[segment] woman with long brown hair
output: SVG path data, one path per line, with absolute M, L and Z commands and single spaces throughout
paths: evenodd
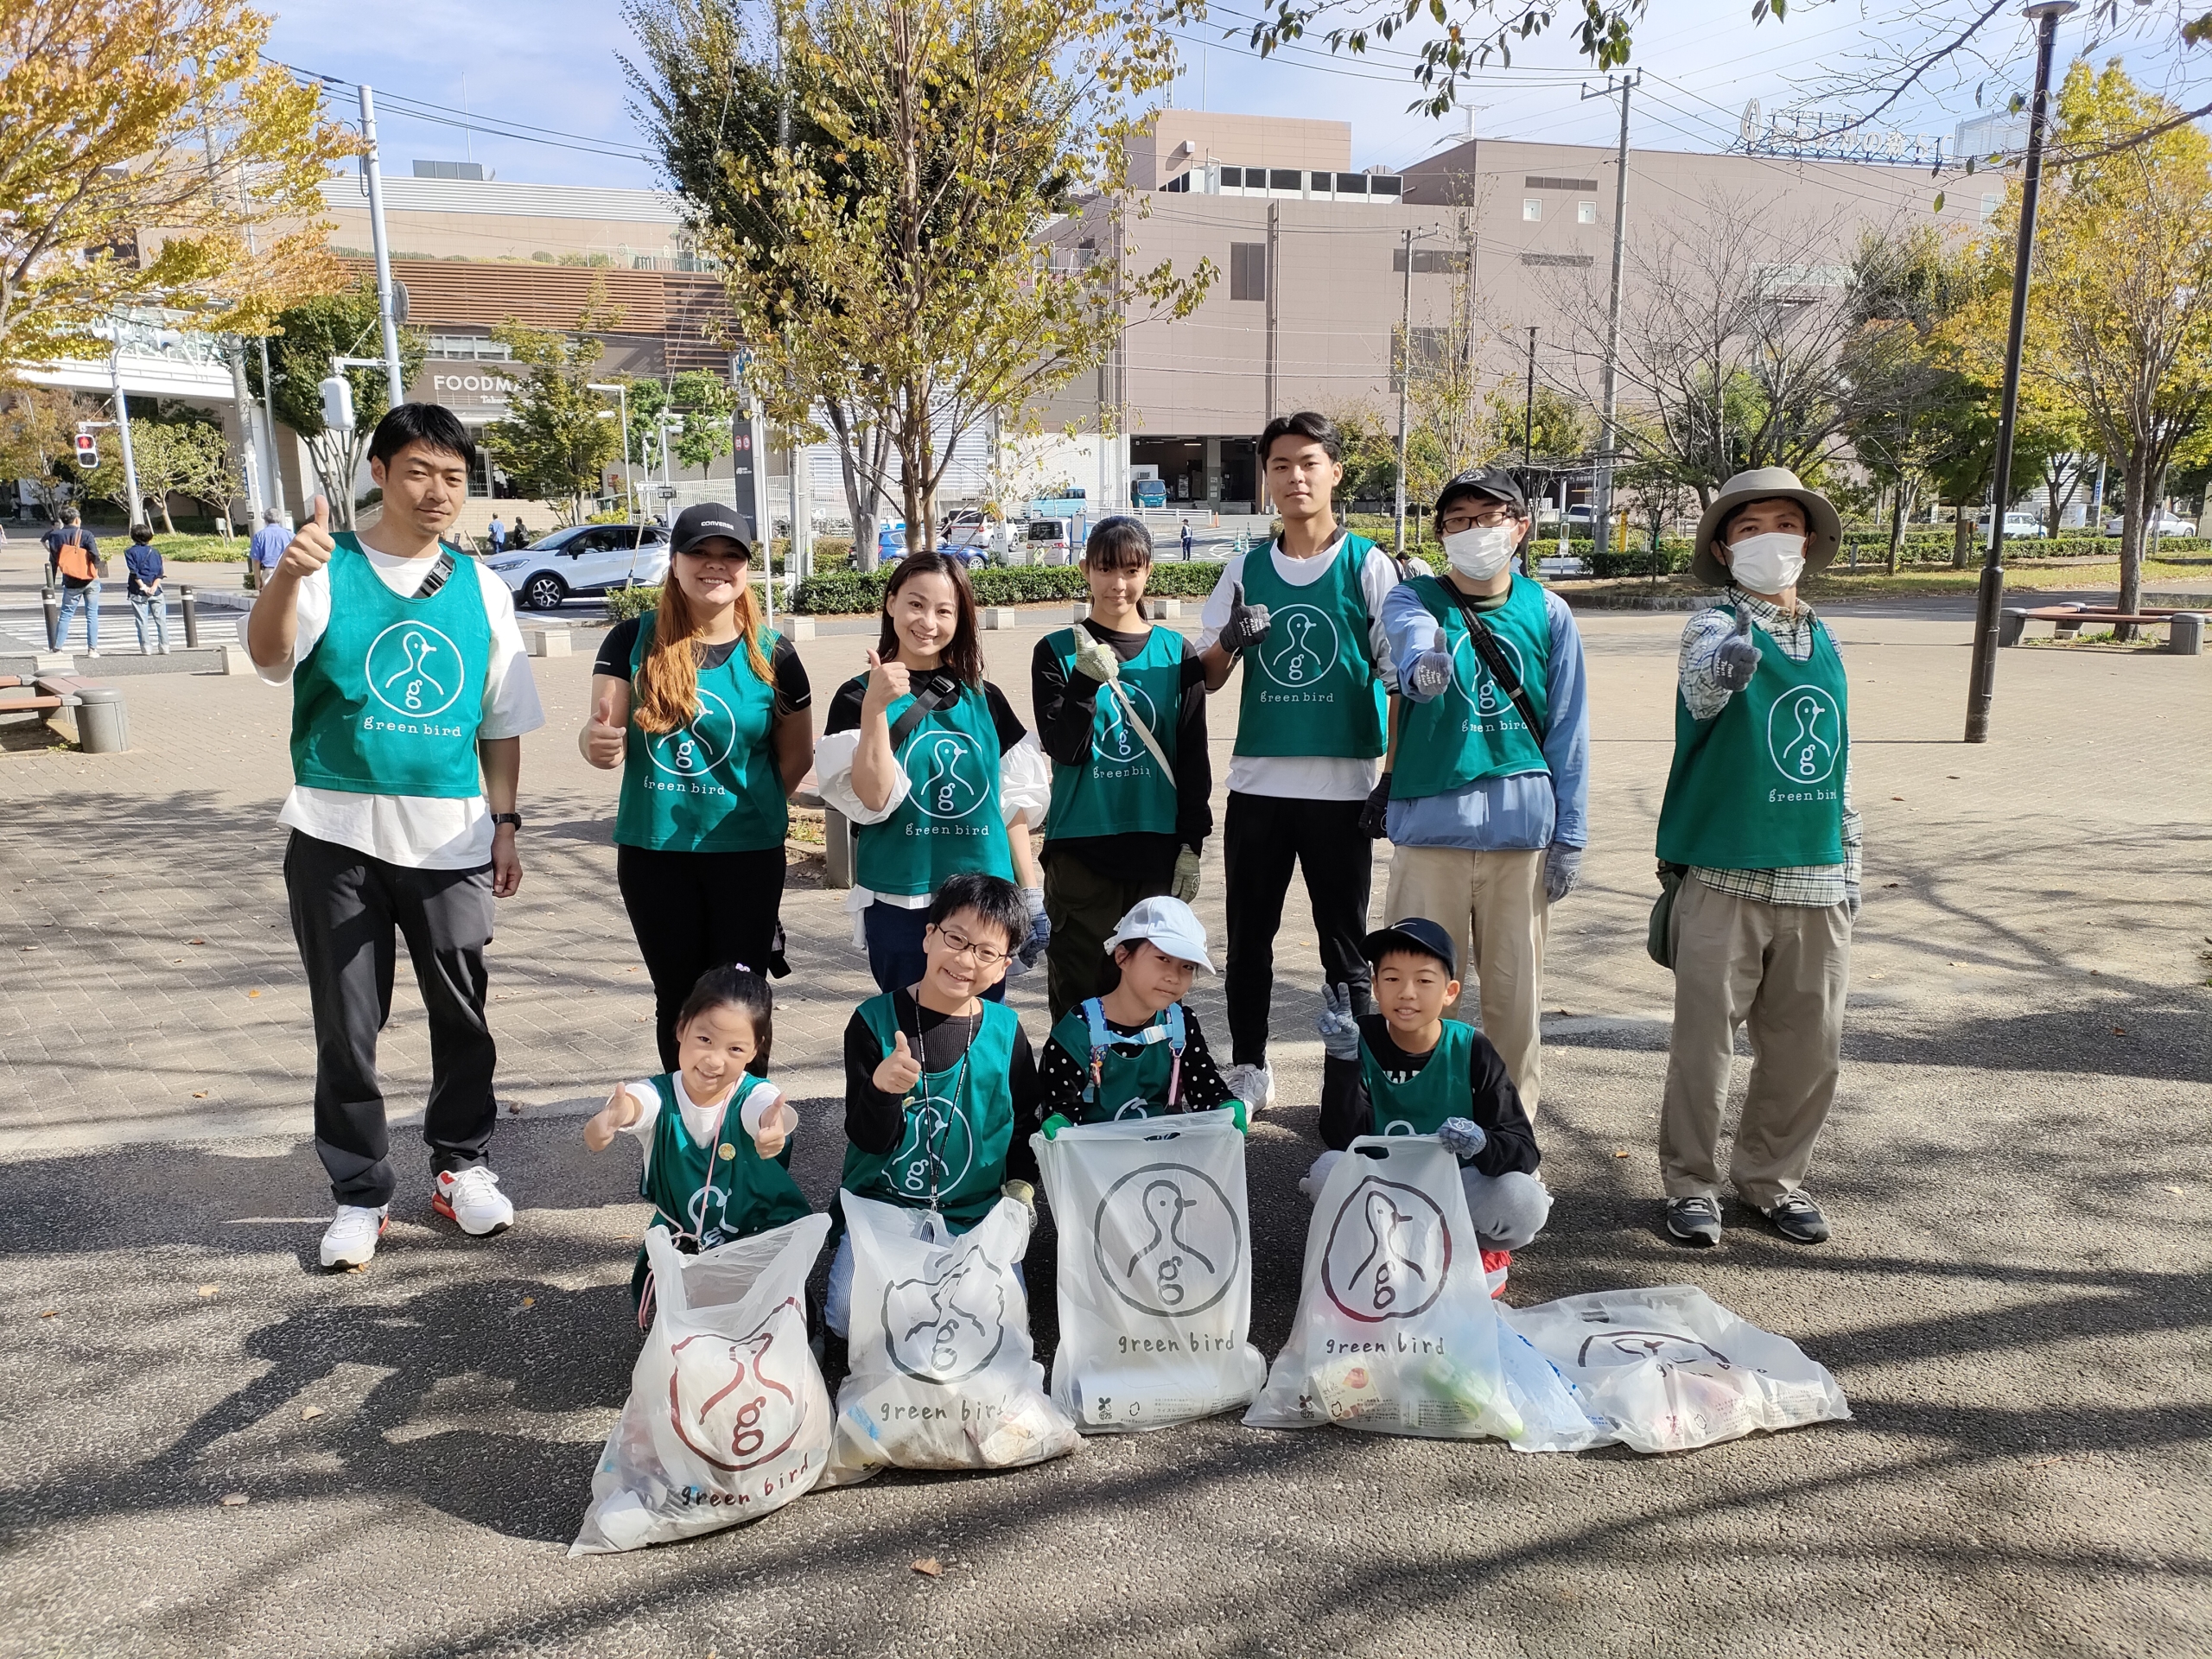
M 584 759 L 598 768 L 624 770 L 614 827 L 619 886 L 655 991 L 658 1049 L 664 1071 L 677 1066 L 677 1015 L 702 973 L 734 962 L 766 972 L 777 955 L 789 797 L 812 764 L 810 685 L 791 643 L 766 627 L 748 583 L 752 533 L 743 517 L 728 505 L 706 504 L 685 509 L 672 529 L 671 565 L 658 607 L 611 630 L 594 665 L 592 711 L 578 739 Z
M 886 587 L 878 647 L 868 653 L 868 670 L 841 686 L 831 705 L 815 769 L 824 801 L 845 814 L 854 825 L 855 886 L 847 905 L 858 914 L 855 943 L 865 946 L 877 985 L 885 993 L 912 987 L 925 966 L 923 940 L 931 896 L 950 875 L 980 872 L 1017 882 L 1028 906 L 1032 931 L 1018 944 L 1013 972 L 1034 965 L 1050 935 L 1029 826 L 1043 823 L 1050 798 L 1050 765 L 999 689 L 985 678 L 975 602 L 964 567 L 957 561 L 930 550 L 901 560 Z M 987 996 L 1003 997 L 1003 980 Z

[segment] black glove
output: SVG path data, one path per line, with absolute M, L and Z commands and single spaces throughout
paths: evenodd
M 1387 810 L 1390 797 L 1393 774 L 1385 771 L 1363 807 L 1358 822 L 1361 831 L 1371 839 L 1382 839 L 1387 835 Z
M 1262 605 L 1249 605 L 1245 602 L 1243 584 L 1232 585 L 1232 600 L 1229 620 L 1218 636 L 1218 643 L 1224 650 L 1234 655 L 1264 640 L 1272 624 L 1268 607 Z
M 1730 693 L 1739 691 L 1748 685 L 1762 659 L 1760 647 L 1748 638 L 1751 622 L 1748 609 L 1738 604 L 1735 633 L 1721 645 L 1715 655 L 1713 673 L 1716 682 Z

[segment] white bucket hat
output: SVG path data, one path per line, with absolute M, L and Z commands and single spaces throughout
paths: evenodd
M 1142 899 L 1127 912 L 1103 945 L 1109 956 L 1117 946 L 1148 939 L 1168 957 L 1192 963 L 1210 974 L 1216 971 L 1207 954 L 1205 929 L 1187 904 L 1171 897 L 1160 896 Z
M 1695 533 L 1691 572 L 1696 579 L 1712 587 L 1727 587 L 1730 580 L 1726 568 L 1711 550 L 1723 523 L 1734 509 L 1752 501 L 1780 498 L 1797 501 L 1807 512 L 1808 534 L 1805 553 L 1806 574 L 1820 571 L 1833 561 L 1840 550 L 1841 531 L 1840 514 L 1826 496 L 1802 485 L 1796 474 L 1788 468 L 1775 467 L 1748 470 L 1731 477 L 1701 517 Z

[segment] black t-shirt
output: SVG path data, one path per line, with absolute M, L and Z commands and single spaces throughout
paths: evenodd
M 1487 1038 L 1477 1031 L 1471 1040 L 1466 1104 L 1453 1115 L 1471 1118 L 1486 1132 L 1486 1145 L 1470 1162 L 1484 1175 L 1494 1176 L 1509 1172 L 1535 1173 L 1541 1160 L 1531 1122 L 1503 1058 Z M 1371 1133 L 1372 1109 L 1359 1060 L 1327 1057 L 1325 1066 L 1319 1130 L 1325 1147 L 1340 1151 L 1354 1138 Z M 1432 1053 L 1408 1054 L 1394 1041 L 1387 1018 L 1378 1014 L 1357 1018 L 1363 1044 L 1384 1074 L 1395 1083 L 1407 1082 L 1423 1070 Z
M 779 633 L 770 653 L 770 664 L 777 686 L 777 707 L 779 714 L 793 713 L 811 706 L 810 682 L 791 641 Z M 632 618 L 617 624 L 604 639 L 594 665 L 594 673 L 629 681 L 641 619 Z M 722 667 L 741 646 L 741 640 L 706 645 L 698 657 L 702 670 Z
M 861 675 L 845 682 L 834 695 L 823 730 L 824 737 L 860 728 L 866 677 Z M 1001 755 L 1012 750 L 1028 732 L 995 683 L 986 681 L 982 688 L 999 741 Z M 918 698 L 926 692 L 949 703 L 961 687 L 957 677 L 941 669 L 925 675 L 916 673 L 909 684 Z
M 905 1132 L 905 1098 L 877 1090 L 872 1079 L 884 1056 L 881 1044 L 857 1009 L 844 1034 L 848 1140 L 868 1154 L 887 1155 L 896 1150 Z M 893 992 L 894 1024 L 912 1039 L 919 1033 L 921 1062 L 925 1072 L 942 1072 L 958 1065 L 980 1023 L 980 1017 L 941 1014 L 921 1007 L 906 988 Z M 1008 1073 L 1014 1128 L 1007 1158 L 1007 1176 L 1035 1182 L 1039 1179 L 1029 1139 L 1039 1125 L 1039 1084 L 1033 1052 L 1027 1033 L 1016 1026 Z

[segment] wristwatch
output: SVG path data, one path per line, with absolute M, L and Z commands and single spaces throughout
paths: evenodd
M 505 825 L 511 825 L 518 830 L 523 823 L 522 816 L 517 811 L 508 811 L 492 814 L 491 820 L 495 826 Z

